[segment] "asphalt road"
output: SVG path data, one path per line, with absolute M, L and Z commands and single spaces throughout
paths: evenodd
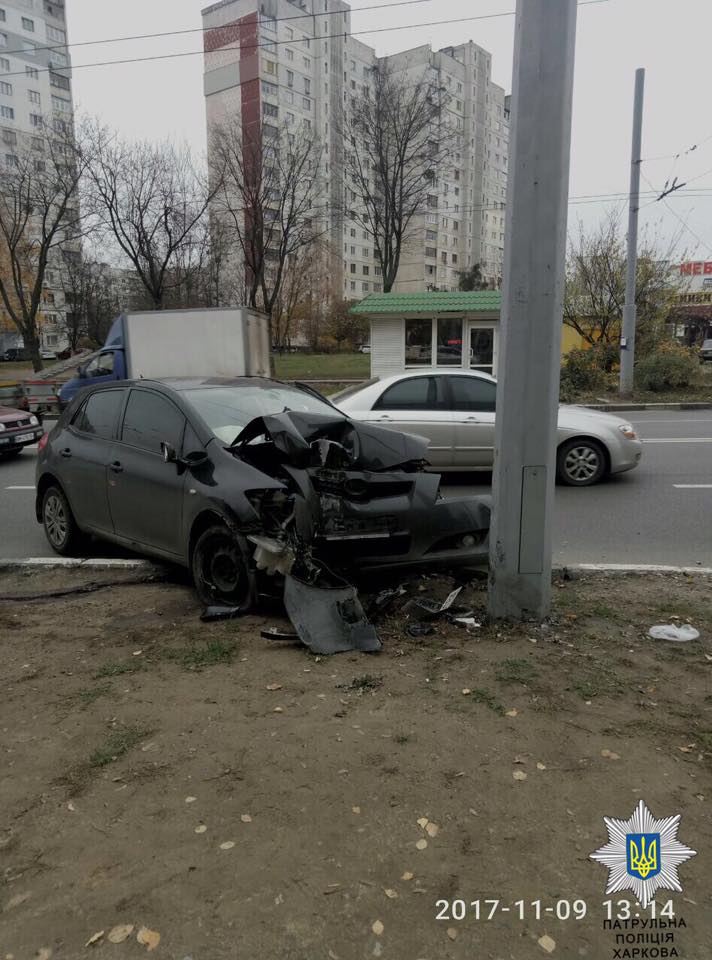
M 629 416 L 645 444 L 643 458 L 639 468 L 591 488 L 575 489 L 557 486 L 553 558 L 556 563 L 646 563 L 712 566 L 712 410 L 692 411 L 642 411 Z M 29 447 L 17 460 L 0 462 L 0 558 L 13 558 L 54 556 L 34 518 L 34 477 L 36 451 Z M 464 492 L 491 492 L 491 476 L 453 474 L 443 480 L 444 495 L 455 495 Z M 97 543 L 96 556 L 127 555 Z

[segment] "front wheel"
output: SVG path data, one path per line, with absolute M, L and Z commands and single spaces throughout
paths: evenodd
M 250 609 L 256 598 L 254 574 L 250 567 L 248 548 L 243 539 L 233 533 L 224 525 L 217 524 L 208 528 L 198 537 L 193 551 L 191 568 L 196 591 L 201 601 L 206 605 L 214 604 L 235 607 L 242 613 Z
M 594 440 L 586 439 L 572 439 L 562 444 L 558 450 L 557 459 L 557 477 L 564 484 L 574 486 L 588 486 L 596 483 L 603 478 L 607 470 L 606 456 L 603 447 Z
M 80 544 L 82 535 L 77 525 L 68 502 L 64 493 L 59 486 L 53 485 L 45 491 L 42 503 L 42 520 L 47 540 L 54 551 L 63 556 L 73 555 L 77 550 Z

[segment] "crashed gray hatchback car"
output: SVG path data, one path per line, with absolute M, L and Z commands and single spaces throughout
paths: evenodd
M 262 378 L 123 381 L 86 390 L 70 404 L 38 449 L 36 513 L 55 552 L 71 555 L 87 533 L 190 567 L 201 601 L 247 611 L 257 601 L 263 577 L 285 576 L 297 604 L 306 602 L 299 588 L 346 588 L 358 573 L 385 567 L 410 568 L 483 564 L 487 558 L 490 509 L 488 497 L 440 498 L 438 476 L 425 471 L 426 439 L 352 421 L 311 389 Z

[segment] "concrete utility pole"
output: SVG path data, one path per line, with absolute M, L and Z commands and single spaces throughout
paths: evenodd
M 490 555 L 489 612 L 496 617 L 545 617 L 549 610 L 551 589 L 551 528 L 556 461 L 556 444 L 571 128 L 573 75 L 577 0 L 518 0 L 516 13 L 511 157 L 507 204 L 503 296 L 495 441 L 494 500 Z
M 633 391 L 636 320 L 635 290 L 637 265 L 637 245 L 642 128 L 645 69 L 638 68 L 635 75 L 635 84 L 630 182 L 628 231 L 627 240 L 626 286 L 620 347 L 620 396 L 630 395 Z

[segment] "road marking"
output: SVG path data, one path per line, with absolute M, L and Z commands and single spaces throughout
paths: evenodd
M 36 486 L 8 486 L 4 489 L 9 490 L 30 490 L 34 491 Z
M 677 489 L 712 489 L 712 484 L 673 484 L 673 487 Z
M 712 443 L 712 438 L 707 438 L 702 437 L 698 438 L 641 438 L 641 443 Z

